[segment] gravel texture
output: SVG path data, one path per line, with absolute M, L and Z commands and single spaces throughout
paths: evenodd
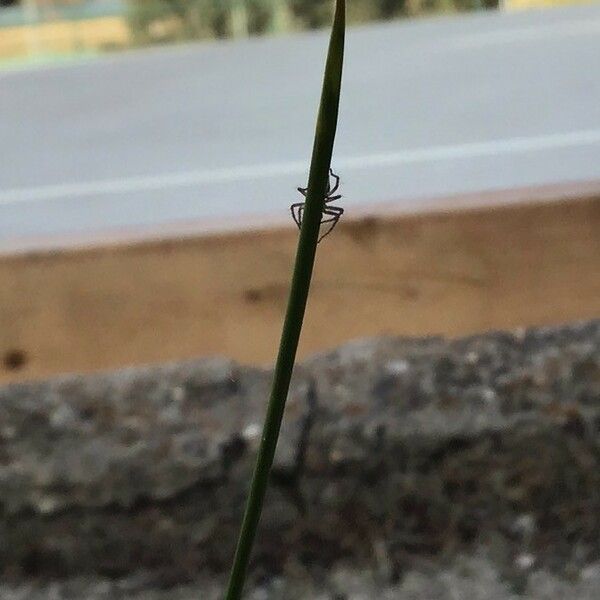
M 359 341 L 306 361 L 295 374 L 252 567 L 248 598 L 398 599 L 595 599 L 600 582 L 600 320 L 561 327 L 488 334 L 461 340 L 389 338 Z M 219 598 L 231 557 L 260 432 L 271 374 L 219 358 L 90 376 L 76 376 L 0 388 L 0 598 L 43 600 L 72 598 L 174 600 L 192 598 Z

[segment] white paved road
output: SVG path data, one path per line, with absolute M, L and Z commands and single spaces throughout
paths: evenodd
M 320 32 L 281 38 L 216 43 L 128 53 L 76 65 L 0 74 L 0 244 L 44 237 L 207 219 L 265 215 L 286 217 L 289 204 L 296 201 L 295 187 L 305 181 L 328 33 Z M 339 131 L 333 165 L 342 176 L 345 205 L 407 199 L 418 204 L 419 197 L 600 178 L 600 9 L 600 5 L 510 14 L 485 14 L 373 25 L 350 29 Z

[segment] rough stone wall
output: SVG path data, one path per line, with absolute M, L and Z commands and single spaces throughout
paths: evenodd
M 600 582 L 600 320 L 557 328 L 489 334 L 461 340 L 391 338 L 360 341 L 304 362 L 295 374 L 254 558 L 249 598 L 512 598 L 523 593 L 532 598 L 588 597 Z M 2 598 L 193 598 L 216 598 L 230 562 L 263 419 L 271 372 L 239 366 L 223 358 L 84 377 L 76 376 L 0 388 L 0 569 Z

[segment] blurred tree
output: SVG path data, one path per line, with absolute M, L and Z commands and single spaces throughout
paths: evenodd
M 332 17 L 332 11 L 333 3 L 327 0 L 289 0 L 293 13 L 298 19 L 303 27 L 313 29 L 321 27 L 330 22 Z
M 407 13 L 407 0 L 348 0 L 348 20 L 352 23 L 366 22 L 376 20 L 393 18 Z M 288 0 L 295 15 L 301 25 L 307 28 L 318 28 L 330 22 L 332 2 L 325 0 Z M 429 0 L 433 1 L 444 1 L 442 0 Z
M 406 13 L 407 8 L 406 4 L 407 4 L 406 0 L 377 0 L 378 12 L 378 17 L 385 19 L 390 19 Z
M 196 39 L 215 36 L 222 37 L 229 35 L 229 26 L 228 22 L 230 3 L 224 0 L 129 0 L 128 20 L 136 41 L 140 43 Z
M 248 33 L 253 34 L 260 34 L 264 33 L 270 29 L 274 16 L 274 10 L 275 8 L 273 2 L 265 2 L 265 0 L 247 0 L 248 20 Z
M 271 30 L 290 29 L 296 26 L 305 29 L 316 29 L 329 23 L 332 17 L 333 2 L 329 0 L 128 0 L 129 6 L 128 20 L 137 43 L 163 42 L 251 34 L 260 34 Z M 498 0 L 348 0 L 348 20 L 352 23 L 357 23 L 430 13 L 474 10 L 498 7 Z M 54 0 L 68 2 L 77 0 Z M 42 2 L 51 0 L 35 0 Z

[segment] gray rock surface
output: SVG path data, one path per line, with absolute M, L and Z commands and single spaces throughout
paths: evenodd
M 600 583 L 600 320 L 554 328 L 482 335 L 461 340 L 391 338 L 359 341 L 306 361 L 295 373 L 272 479 L 254 555 L 248 598 L 286 598 L 527 599 L 592 598 Z M 219 358 L 90 376 L 76 376 L 0 388 L 0 599 L 116 598 L 157 599 L 218 598 L 231 558 L 262 423 L 271 374 Z

